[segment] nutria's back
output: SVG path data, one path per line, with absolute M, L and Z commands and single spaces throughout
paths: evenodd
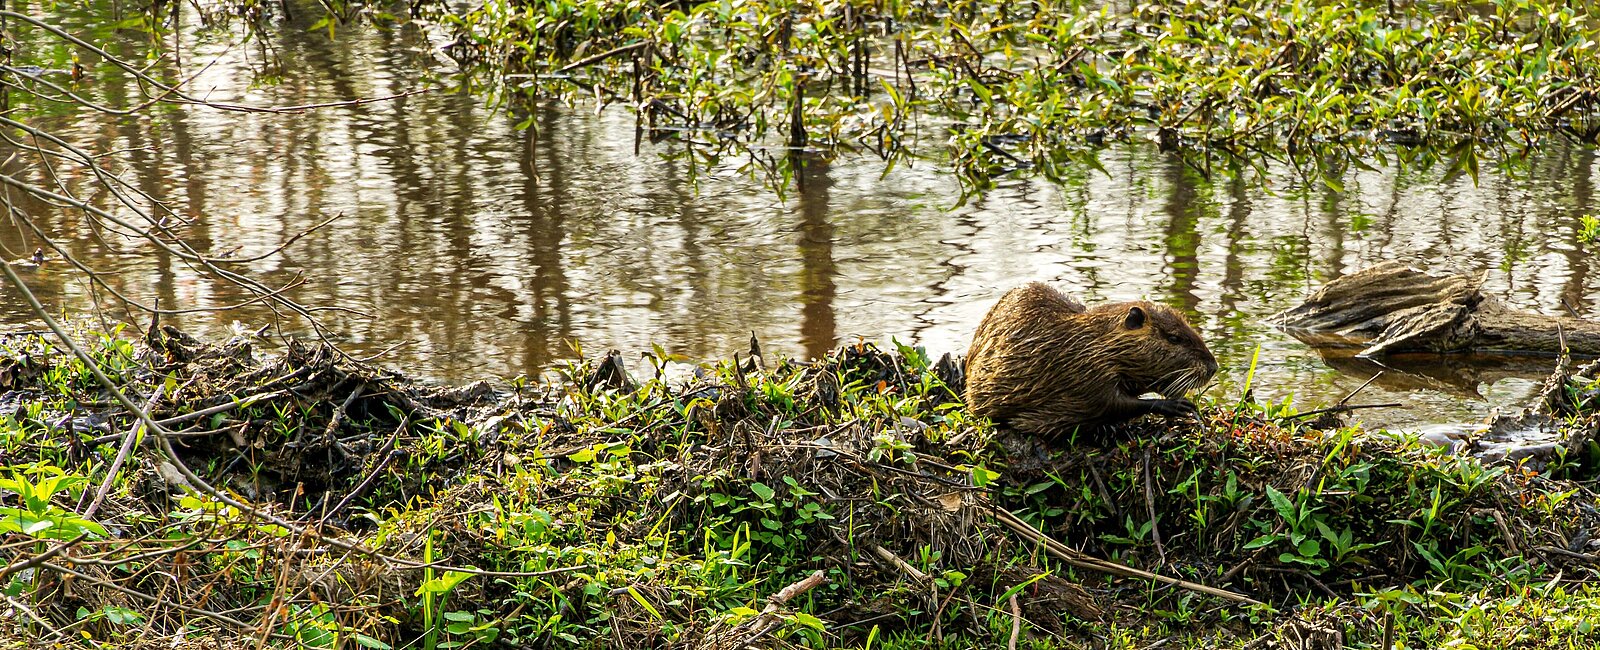
M 1207 382 L 1216 372 L 1217 362 L 1197 333 L 1179 313 L 1166 306 L 1143 301 L 1109 304 L 1090 309 L 1051 287 L 1036 282 L 1008 291 L 984 318 L 975 335 L 966 360 L 966 397 L 972 412 L 1023 431 L 1046 436 L 1065 435 L 1078 426 L 1111 424 L 1148 413 L 1178 415 L 1194 411 L 1183 395 Z M 1146 392 L 1160 393 L 1165 399 L 1138 399 Z

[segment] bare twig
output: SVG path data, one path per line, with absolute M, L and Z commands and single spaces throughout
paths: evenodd
M 279 390 L 248 396 L 228 403 L 206 408 L 201 410 L 156 421 L 157 425 L 166 426 L 186 422 L 229 411 L 240 408 L 247 408 L 259 402 L 293 394 L 289 390 Z
M 354 400 L 359 397 L 365 388 L 365 383 L 358 383 L 355 387 L 334 411 L 324 429 L 322 439 L 337 447 L 343 452 L 335 433 L 347 410 Z M 296 447 L 301 444 L 301 436 L 304 432 L 303 427 L 300 433 L 290 445 Z
M 300 239 L 322 228 L 343 217 L 344 213 L 342 211 L 320 222 L 302 230 L 287 238 L 282 243 L 265 253 L 256 256 L 241 258 L 229 257 L 223 258 L 219 257 L 211 258 L 216 261 L 234 264 L 248 263 L 267 259 L 281 252 Z
M 1143 454 L 1143 492 L 1152 535 L 1152 539 L 1157 550 L 1161 566 L 1165 567 L 1168 562 L 1160 531 L 1154 504 L 1152 484 L 1153 480 L 1152 471 L 1152 448 L 1146 447 Z
M 341 511 L 356 499 L 360 497 L 382 474 L 394 457 L 393 449 L 399 434 L 407 429 L 409 425 L 409 419 L 404 417 L 390 437 L 380 450 L 378 463 L 368 474 L 359 485 L 342 499 L 331 509 L 321 516 L 320 522 L 324 523 L 331 517 Z
M 1385 609 L 1385 614 L 1382 639 L 1382 650 L 1393 650 L 1395 634 L 1394 625 L 1394 611 Z
M 1481 516 L 1486 514 L 1492 518 L 1505 541 L 1508 548 L 1513 554 L 1519 555 L 1522 553 L 1517 543 L 1517 539 L 1512 533 L 1510 528 L 1501 512 L 1497 509 L 1481 509 L 1474 511 L 1475 515 Z
M 1600 564 L 1600 555 L 1590 554 L 1577 552 L 1562 548 L 1551 546 L 1540 546 L 1533 549 L 1542 553 L 1558 555 L 1572 559 L 1582 561 L 1587 563 Z
M 777 612 L 792 599 L 828 582 L 823 570 L 816 570 L 809 576 L 787 586 L 769 598 L 768 603 L 761 613 L 750 621 L 746 628 L 755 631 L 734 647 L 742 648 L 751 644 L 778 626 L 780 622 Z
M 650 45 L 650 41 L 641 41 L 617 47 L 612 49 L 565 65 L 555 72 L 564 73 L 601 62 L 619 55 L 634 51 Z M 515 75 L 507 75 L 508 78 Z
M 85 581 L 114 590 L 120 593 L 165 607 L 219 621 L 243 630 L 255 630 L 256 626 L 218 612 L 189 606 L 163 600 L 155 596 L 121 586 L 113 582 L 59 565 L 46 562 L 42 565 L 45 569 L 72 576 Z M 281 640 L 294 640 L 292 636 L 269 632 L 271 638 Z
M 1377 380 L 1382 377 L 1386 370 L 1380 370 L 1355 389 L 1349 392 L 1336 403 L 1336 407 L 1345 405 L 1358 394 Z
M 270 305 L 284 307 L 302 316 L 320 335 L 327 331 L 308 308 L 281 296 L 282 289 L 274 290 L 244 275 L 221 268 L 176 237 L 157 221 L 151 230 L 142 229 L 123 219 L 87 202 L 26 183 L 6 174 L 0 174 L 0 183 L 47 202 L 80 210 L 124 227 L 137 234 L 157 247 L 187 263 L 196 264 L 208 270 L 215 276 L 261 296 L 271 295 Z M 7 207 L 15 214 L 17 210 L 7 197 Z
M 95 512 L 114 484 L 122 466 L 144 428 L 144 422 L 136 421 L 124 435 L 122 443 L 93 499 L 81 514 L 86 519 L 92 519 Z M 161 396 L 165 388 L 165 384 L 157 384 L 147 401 L 145 408 L 147 411 L 152 408 Z
M 1019 603 L 1016 594 L 1012 594 L 1009 599 L 1009 604 L 1012 620 L 1011 630 L 1007 646 L 1009 650 L 1016 650 L 1021 628 L 1021 622 L 1022 618 Z
M 1219 579 L 1220 583 L 1227 584 L 1236 576 L 1247 568 L 1255 564 L 1258 559 L 1267 552 L 1268 547 L 1263 546 L 1225 572 Z M 1279 527 L 1274 530 L 1273 534 L 1278 534 L 1282 529 L 1281 522 Z
M 250 396 L 237 400 L 192 412 L 155 421 L 160 426 L 169 426 L 200 419 L 212 415 L 248 407 L 260 402 L 293 394 L 285 390 L 279 390 Z M 90 444 L 95 445 L 103 444 L 122 438 L 122 434 L 112 434 L 105 436 L 101 436 L 90 440 Z M 182 432 L 169 432 L 169 435 L 174 435 L 182 437 L 188 434 Z
M 893 566 L 905 575 L 909 577 L 920 586 L 930 583 L 928 575 L 890 551 L 875 543 L 867 543 L 869 551 L 882 560 Z
M 26 616 L 45 629 L 52 638 L 64 638 L 64 633 L 56 628 L 25 604 L 17 600 L 6 594 L 0 593 L 0 597 L 13 607 L 25 614 Z
M 1342 405 L 1307 411 L 1277 418 L 1280 421 L 1296 419 L 1327 413 L 1339 413 L 1365 409 L 1386 408 L 1403 408 L 1405 405 L 1401 403 L 1384 403 L 1381 404 Z
M 63 541 L 45 552 L 0 568 L 0 583 L 4 583 L 7 578 L 14 574 L 27 569 L 38 566 L 72 548 L 87 538 L 89 533 L 85 532 L 70 540 Z
M 1214 596 L 1249 605 L 1265 605 L 1263 603 L 1240 593 L 1199 584 L 1144 571 L 1092 557 L 1075 550 L 1045 535 L 1007 510 L 991 505 L 987 508 L 999 522 L 1030 541 L 1043 545 L 1047 553 L 1072 566 L 1128 577 L 1134 577 L 1167 584 L 1187 590 Z
M 101 48 L 79 38 L 57 26 L 28 15 L 6 10 L 0 10 L 0 17 L 19 20 L 39 28 L 64 41 L 95 54 L 113 65 L 126 71 L 142 83 L 157 88 L 160 92 L 152 97 L 159 100 L 198 105 L 226 111 L 258 113 L 298 113 L 321 108 L 357 105 L 392 100 L 432 92 L 431 88 L 419 89 L 385 97 L 356 99 L 306 105 L 274 107 L 215 102 L 192 96 L 182 91 L 178 85 L 170 85 L 148 75 L 144 71 Z

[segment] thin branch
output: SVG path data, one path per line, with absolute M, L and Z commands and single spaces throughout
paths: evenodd
M 1263 603 L 1243 594 L 1140 570 L 1092 557 L 1072 549 L 1042 533 L 1003 508 L 991 505 L 988 509 L 999 522 L 1025 538 L 1043 545 L 1047 553 L 1072 566 L 1128 577 L 1134 577 L 1167 584 L 1187 590 L 1206 594 L 1249 605 L 1265 605 Z
M 4 583 L 10 576 L 30 568 L 38 566 L 77 545 L 87 538 L 89 533 L 85 532 L 70 540 L 64 541 L 44 552 L 26 559 L 15 562 L 0 569 L 0 583 Z M 30 540 L 27 544 L 31 545 L 35 542 Z
M 1276 418 L 1280 421 L 1298 419 L 1326 413 L 1339 413 L 1365 409 L 1386 408 L 1404 408 L 1404 403 L 1384 403 L 1378 404 L 1343 405 L 1313 410 Z
M 144 428 L 143 422 L 136 422 L 123 437 L 123 441 L 118 452 L 106 472 L 106 476 L 96 493 L 93 499 L 83 511 L 82 516 L 86 519 L 92 519 L 94 513 L 109 492 L 117 477 L 123 464 Z M 165 384 L 157 384 L 146 403 L 145 410 L 151 409 L 162 395 L 165 388 Z

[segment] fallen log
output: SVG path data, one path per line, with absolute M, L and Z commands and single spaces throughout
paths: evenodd
M 1513 309 L 1481 290 L 1481 279 L 1463 275 L 1437 276 L 1413 269 L 1399 262 L 1386 262 L 1329 282 L 1300 305 L 1274 315 L 1273 322 L 1291 333 L 1328 332 L 1363 342 L 1366 346 L 1357 356 L 1372 357 L 1404 352 L 1434 352 L 1438 353 L 1500 351 L 1561 353 L 1563 340 L 1570 355 L 1600 356 L 1600 323 L 1571 317 L 1550 316 Z

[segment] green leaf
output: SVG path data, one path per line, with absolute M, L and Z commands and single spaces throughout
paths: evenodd
M 660 613 L 633 585 L 627 586 L 627 593 L 647 611 L 653 617 L 658 620 L 664 619 Z
M 996 599 L 995 603 L 1005 603 L 1013 596 L 1019 593 L 1025 588 L 1050 574 L 1050 570 L 1038 574 L 1012 587 L 1003 593 Z
M 22 525 L 21 532 L 36 537 L 41 536 L 38 534 L 53 527 L 55 523 L 48 519 L 39 519 L 37 520 L 21 520 L 27 522 Z
M 143 618 L 141 614 L 130 609 L 114 606 L 107 606 L 102 610 L 107 620 L 114 624 L 123 626 L 132 625 L 138 625 L 143 623 Z
M 360 646 L 374 650 L 392 650 L 392 646 L 378 639 L 359 633 L 354 633 L 355 640 Z
M 899 107 L 904 104 L 904 100 L 896 88 L 885 79 L 879 78 L 880 84 L 895 106 Z
M 796 612 L 793 617 L 796 622 L 811 628 L 821 631 L 825 629 L 825 625 L 822 620 L 812 615 L 802 612 Z
M 773 489 L 760 482 L 755 482 L 750 485 L 750 489 L 763 501 L 770 501 L 776 493 Z
M 417 591 L 415 595 L 431 594 L 429 595 L 447 594 L 462 582 L 471 577 L 472 573 L 453 571 L 446 571 L 444 575 L 424 582 Z
M 1287 521 L 1293 522 L 1296 518 L 1294 508 L 1292 504 L 1284 494 L 1269 485 L 1267 491 L 1268 496 L 1279 516 Z
M 967 85 L 984 104 L 992 107 L 993 103 L 992 97 L 993 93 L 989 88 L 974 78 L 966 77 Z

